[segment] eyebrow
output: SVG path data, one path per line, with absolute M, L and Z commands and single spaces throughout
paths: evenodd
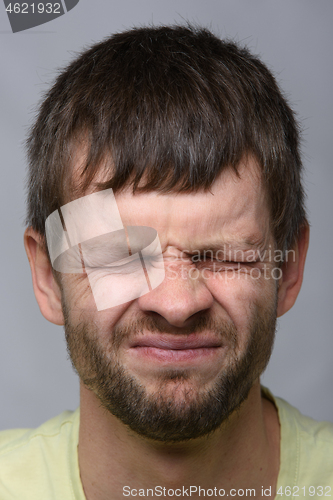
M 254 235 L 248 237 L 243 240 L 228 240 L 212 241 L 211 243 L 199 244 L 194 248 L 194 247 L 185 252 L 191 254 L 195 252 L 199 252 L 210 251 L 214 253 L 225 250 L 232 251 L 250 251 L 264 249 L 267 245 L 267 237 L 263 236 L 259 237 Z
M 96 252 L 100 252 L 104 255 L 108 255 L 114 257 L 114 258 L 123 257 L 124 254 L 131 255 L 126 241 L 115 240 L 107 241 L 103 241 L 101 238 L 98 242 L 97 238 L 94 238 L 95 241 L 88 240 L 81 243 L 82 249 L 85 255 L 92 255 Z

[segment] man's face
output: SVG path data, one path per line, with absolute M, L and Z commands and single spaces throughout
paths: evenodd
M 153 193 L 132 195 L 130 189 L 115 196 L 124 226 L 150 226 L 158 232 L 164 257 L 165 279 L 157 288 L 133 301 L 101 311 L 96 309 L 86 276 L 62 275 L 62 297 L 67 342 L 72 361 L 84 384 L 97 395 L 103 406 L 139 434 L 162 441 L 179 441 L 198 437 L 214 430 L 246 399 L 250 389 L 267 364 L 274 340 L 276 316 L 277 286 L 270 257 L 273 246 L 267 202 L 255 161 L 249 160 L 239 170 L 240 178 L 231 170 L 225 171 L 216 181 L 209 192 L 166 194 Z

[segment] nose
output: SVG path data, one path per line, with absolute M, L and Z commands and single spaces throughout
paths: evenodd
M 178 327 L 184 327 L 190 318 L 197 313 L 206 312 L 213 304 L 213 297 L 203 282 L 197 277 L 193 278 L 189 269 L 174 269 L 176 268 L 169 269 L 165 266 L 166 275 L 162 283 L 156 288 L 138 299 L 138 304 L 141 310 L 146 313 L 153 313 L 157 314 L 163 318 L 171 325 Z

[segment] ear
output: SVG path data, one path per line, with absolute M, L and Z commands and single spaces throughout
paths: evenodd
M 41 235 L 30 227 L 26 229 L 24 236 L 24 243 L 30 266 L 32 275 L 32 279 L 35 296 L 43 316 L 49 321 L 58 325 L 63 325 L 64 321 L 61 304 L 61 291 L 53 276 L 51 263 L 49 261 Z
M 279 282 L 277 316 L 279 317 L 286 313 L 294 305 L 302 285 L 305 261 L 309 242 L 309 225 L 305 224 L 302 228 L 295 247 L 286 254 L 286 258 L 281 268 L 282 272 L 282 276 Z

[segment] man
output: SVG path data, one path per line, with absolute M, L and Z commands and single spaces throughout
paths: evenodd
M 206 30 L 188 27 L 138 28 L 113 36 L 83 53 L 61 73 L 44 100 L 28 141 L 29 162 L 28 227 L 25 233 L 25 245 L 31 267 L 34 291 L 42 313 L 50 322 L 64 326 L 71 361 L 81 380 L 81 410 L 65 412 L 35 430 L 17 430 L 0 433 L 0 498 L 105 500 L 136 496 L 224 496 L 262 498 L 330 496 L 333 482 L 332 424 L 314 422 L 260 386 L 259 377 L 267 365 L 273 345 L 276 320 L 293 306 L 301 287 L 309 230 L 304 208 L 298 130 L 293 114 L 267 67 L 245 49 L 220 40 Z

